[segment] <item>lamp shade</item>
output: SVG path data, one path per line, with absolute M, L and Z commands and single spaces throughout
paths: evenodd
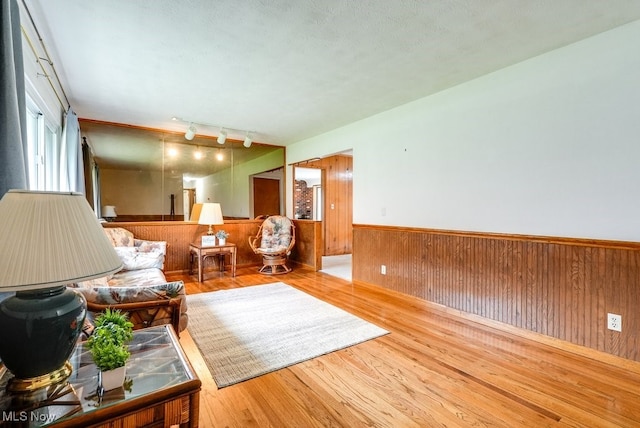
M 219 225 L 224 224 L 223 217 L 221 209 L 221 205 L 218 203 L 204 203 L 201 210 L 200 215 L 198 219 L 198 224 L 209 225 Z
M 105 207 L 104 205 L 102 212 L 102 216 L 106 218 L 116 218 L 117 216 L 117 214 L 115 210 L 115 206 L 106 205 Z
M 84 196 L 79 193 L 40 192 L 17 190 L 9 190 L 0 201 L 0 291 L 17 291 L 43 289 L 107 276 L 121 269 L 122 263 Z

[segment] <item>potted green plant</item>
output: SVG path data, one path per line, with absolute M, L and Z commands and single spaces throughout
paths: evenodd
M 107 308 L 104 313 L 100 314 L 95 320 L 95 328 L 92 334 L 87 341 L 87 346 L 97 367 L 100 371 L 100 385 L 105 391 L 116 388 L 123 385 L 126 372 L 126 363 L 130 355 L 126 345 L 133 338 L 133 324 L 128 320 L 128 316 L 120 311 Z
M 225 245 L 226 243 L 226 239 L 229 235 L 226 231 L 222 230 L 218 230 L 216 234 L 217 240 L 218 238 L 219 245 Z

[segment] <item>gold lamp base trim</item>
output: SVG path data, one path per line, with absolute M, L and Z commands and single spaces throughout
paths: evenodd
M 12 378 L 7 385 L 7 390 L 11 392 L 15 392 L 19 393 L 30 392 L 56 384 L 64 381 L 72 374 L 72 366 L 67 360 L 62 367 L 44 375 L 26 379 Z

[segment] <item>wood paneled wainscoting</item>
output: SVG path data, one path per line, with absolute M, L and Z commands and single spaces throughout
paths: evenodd
M 155 241 L 166 241 L 168 245 L 165 261 L 165 273 L 173 273 L 187 272 L 189 268 L 189 244 L 207 233 L 208 226 L 198 224 L 193 222 L 175 221 L 159 221 L 157 222 L 120 222 L 104 223 L 103 227 L 121 227 L 132 232 L 136 238 Z M 292 262 L 317 270 L 321 268 L 322 245 L 321 230 L 321 222 L 296 220 L 296 242 L 290 258 Z M 237 244 L 237 267 L 256 266 L 262 266 L 262 257 L 253 253 L 248 243 L 249 236 L 255 236 L 263 220 L 225 220 L 224 225 L 214 227 L 215 231 L 223 229 L 229 233 L 228 242 Z
M 353 280 L 381 286 L 475 315 L 632 360 L 640 361 L 640 243 L 479 233 L 362 225 L 354 225 Z M 622 332 L 607 330 L 607 313 L 622 314 Z M 381 265 L 386 265 L 386 275 L 381 274 Z
M 121 227 L 132 232 L 136 238 L 155 241 L 166 241 L 168 245 L 165 261 L 165 272 L 187 272 L 189 268 L 189 244 L 200 239 L 202 235 L 206 235 L 208 226 L 192 222 L 176 221 L 160 221 L 158 222 L 121 222 L 105 223 L 103 227 Z M 225 220 L 225 224 L 213 227 L 215 231 L 223 229 L 229 233 L 228 241 L 237 245 L 237 266 L 259 265 L 262 258 L 253 253 L 248 243 L 248 237 L 256 234 L 261 222 L 252 220 Z

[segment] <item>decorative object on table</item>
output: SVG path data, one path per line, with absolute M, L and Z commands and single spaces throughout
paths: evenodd
M 276 283 L 194 294 L 186 296 L 190 306 L 190 319 L 189 332 L 200 351 L 218 387 L 222 388 L 258 376 L 384 335 L 390 332 L 352 314 L 281 282 Z
M 226 231 L 222 230 L 220 230 L 216 232 L 215 236 L 217 237 L 218 241 L 218 245 L 226 245 L 226 239 L 229 235 Z
M 215 235 L 205 235 L 201 237 L 201 240 L 202 246 L 215 246 L 216 244 L 216 239 Z
M 125 379 L 126 369 L 126 363 L 130 355 L 126 345 L 133 338 L 133 325 L 128 319 L 127 315 L 118 310 L 112 310 L 108 308 L 95 319 L 95 327 L 91 335 L 87 341 L 87 346 L 97 367 L 100 371 L 100 386 L 105 391 L 117 388 L 123 385 Z
M 103 207 L 102 213 L 102 217 L 109 222 L 113 222 L 117 217 L 117 214 L 114 206 L 107 205 Z
M 207 233 L 207 235 L 202 237 L 202 246 L 211 246 L 215 245 L 215 241 L 214 232 L 212 226 L 215 225 L 220 225 L 224 224 L 220 203 L 203 203 L 201 211 L 198 220 L 198 224 L 207 225 L 209 226 Z
M 0 202 L 0 292 L 15 292 L 14 296 L 5 299 L 0 304 L 0 358 L 14 377 L 9 384 L 9 391 L 28 392 L 63 381 L 71 375 L 72 368 L 67 360 L 73 351 L 82 328 L 86 313 L 85 300 L 80 294 L 66 288 L 68 284 L 107 276 L 121 269 L 122 263 L 103 231 L 102 227 L 82 193 L 68 193 L 9 190 Z
M 259 270 L 260 273 L 269 274 L 281 274 L 290 272 L 291 270 L 286 264 L 287 259 L 295 243 L 295 226 L 289 218 L 277 215 L 267 217 L 258 230 L 257 234 L 253 237 L 249 237 L 249 244 L 255 254 L 260 254 L 263 258 L 263 265 Z

